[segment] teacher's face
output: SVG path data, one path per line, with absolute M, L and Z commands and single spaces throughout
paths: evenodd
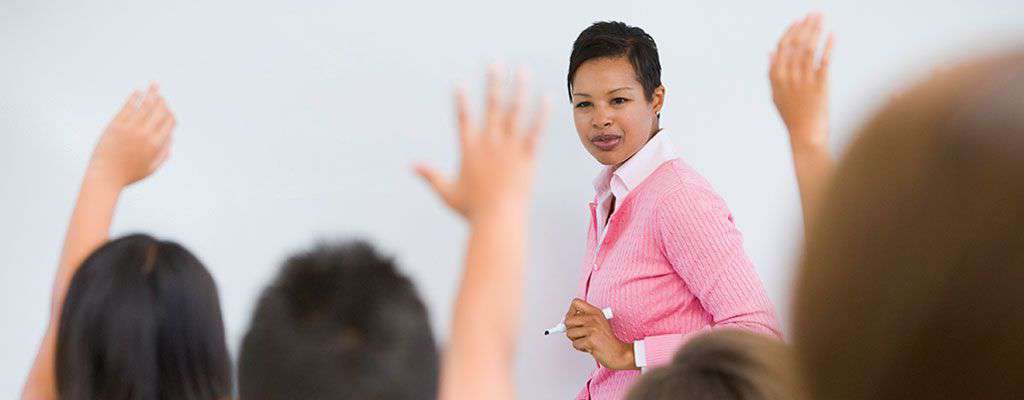
M 626 161 L 642 148 L 658 129 L 658 115 L 663 104 L 665 93 L 664 86 L 657 87 L 651 101 L 647 100 L 633 67 L 626 57 L 607 57 L 586 61 L 577 69 L 572 81 L 572 98 L 574 121 L 580 140 L 589 153 L 601 164 L 617 166 Z

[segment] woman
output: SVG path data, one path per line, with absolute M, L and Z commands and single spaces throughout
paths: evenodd
M 209 273 L 194 255 L 176 243 L 161 241 L 145 235 L 131 235 L 108 242 L 110 224 L 119 195 L 125 187 L 152 174 L 168 156 L 175 119 L 155 85 L 144 94 L 134 92 L 104 132 L 90 161 L 69 226 L 53 290 L 50 323 L 23 391 L 22 399 L 223 399 L 231 395 L 231 373 L 216 287 Z
M 693 336 L 713 328 L 734 327 L 776 337 L 781 337 L 774 310 L 750 261 L 742 248 L 742 238 L 725 203 L 702 177 L 678 158 L 658 119 L 667 92 L 660 82 L 660 65 L 654 40 L 642 30 L 619 22 L 599 22 L 584 30 L 574 43 L 567 79 L 576 129 L 585 149 L 605 168 L 595 181 L 596 198 L 592 204 L 586 256 L 577 294 L 565 316 L 566 334 L 575 349 L 592 354 L 597 364 L 577 399 L 621 399 L 642 369 L 667 364 L 675 352 Z M 610 307 L 614 318 L 608 321 L 600 310 Z

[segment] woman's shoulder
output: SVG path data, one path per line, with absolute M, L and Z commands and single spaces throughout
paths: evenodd
M 651 194 L 654 200 L 660 203 L 669 203 L 687 202 L 697 200 L 708 200 L 721 201 L 720 197 L 707 180 L 681 158 L 677 158 L 664 163 L 653 173 L 645 184 L 646 188 Z

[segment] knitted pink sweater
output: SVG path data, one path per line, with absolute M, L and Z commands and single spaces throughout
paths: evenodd
M 741 328 L 781 338 L 773 308 L 753 267 L 742 247 L 742 236 L 735 226 L 727 206 L 706 181 L 679 158 L 663 164 L 619 202 L 609 224 L 609 229 L 597 255 L 596 204 L 592 203 L 586 255 L 577 296 L 598 308 L 611 307 L 615 315 L 610 324 L 618 339 L 628 343 L 641 339 L 645 342 L 647 368 L 654 368 L 669 362 L 677 350 L 694 335 L 712 328 L 726 327 Z M 622 399 L 641 372 L 636 370 L 616 371 L 597 365 L 576 399 Z

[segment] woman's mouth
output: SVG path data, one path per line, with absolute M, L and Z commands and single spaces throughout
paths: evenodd
M 622 141 L 622 136 L 619 135 L 603 134 L 592 137 L 590 140 L 595 146 L 603 151 L 610 151 L 617 147 Z

